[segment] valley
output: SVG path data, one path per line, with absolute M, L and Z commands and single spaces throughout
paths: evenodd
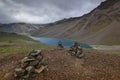
M 25 23 L 20 22 L 16 23 L 0 23 L 0 80 L 119 80 L 120 78 L 120 0 L 105 0 L 107 1 L 101 2 L 101 4 L 90 12 L 81 16 L 77 17 L 66 18 L 52 23 L 42 24 Z M 41 55 L 45 58 L 47 66 L 46 70 L 37 75 L 36 77 L 32 78 L 29 77 L 25 79 L 17 79 L 13 76 L 15 68 L 17 68 L 23 58 L 27 56 L 32 50 L 41 50 Z M 77 57 L 70 54 L 69 49 L 70 51 L 70 46 L 72 46 L 75 41 L 79 42 L 82 48 L 84 56 L 80 58 L 77 58 Z M 62 41 L 63 43 L 64 48 L 60 49 L 57 48 L 58 41 Z M 29 17 L 30 15 L 26 15 L 25 18 L 26 20 L 26 16 Z M 36 16 L 31 16 L 37 19 Z M 14 1 L 10 3 L 15 3 Z M 21 6 L 21 4 L 18 6 L 17 7 Z M 31 10 L 32 8 L 31 9 L 27 9 L 27 10 Z M 23 9 L 23 7 L 19 9 Z M 0 5 L 1 7 L 1 2 Z M 10 17 L 12 16 L 11 14 Z
M 98 45 L 119 45 L 120 43 L 120 30 L 119 32 L 120 26 L 120 7 L 120 1 L 118 0 L 108 0 L 104 2 L 103 2 L 96 8 L 91 11 L 91 12 L 80 17 L 77 17 L 65 19 L 59 21 L 53 22 L 55 23 L 43 24 L 35 24 L 19 23 L 1 24 L 0 25 L 0 31 L 20 33 L 19 34 L 29 35 L 37 37 L 43 37 L 58 38 L 62 38 L 69 39 L 82 42 L 93 45 L 95 44 Z

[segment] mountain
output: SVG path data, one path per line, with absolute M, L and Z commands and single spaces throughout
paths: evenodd
M 4 31 L 8 31 L 20 33 L 26 33 L 33 36 L 48 37 L 54 37 L 65 38 L 79 41 L 84 42 L 90 44 L 95 44 L 112 45 L 119 45 L 120 43 L 120 30 L 119 32 L 120 26 L 120 0 L 105 0 L 107 1 L 103 2 L 96 8 L 89 13 L 84 15 L 80 17 L 65 19 L 52 23 L 44 25 L 41 26 L 45 26 L 43 27 L 40 26 L 42 25 L 25 24 L 17 24 L 17 23 L 13 25 L 14 24 L 2 24 L 2 27 L 0 24 L 0 30 Z
M 103 2 L 96 8 L 89 13 L 84 15 L 81 17 L 66 19 L 59 21 L 56 22 L 52 24 L 50 24 L 46 27 L 42 27 L 44 28 L 38 31 L 41 32 L 37 35 L 40 36 L 56 37 L 69 38 L 67 39 L 77 40 L 83 42 L 85 42 L 91 44 L 100 44 L 115 45 L 120 44 L 120 30 L 119 32 L 120 26 L 120 0 L 108 0 L 104 2 Z
M 40 26 L 41 27 L 43 26 L 38 24 L 34 24 L 20 23 L 12 23 L 8 24 L 0 24 L 0 31 L 9 32 L 13 32 L 27 35 L 31 35 L 32 34 L 38 30 L 39 30 Z

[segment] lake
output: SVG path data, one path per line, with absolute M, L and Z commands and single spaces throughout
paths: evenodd
M 59 40 L 60 41 L 61 41 L 64 46 L 69 46 L 73 45 L 74 41 L 66 39 L 58 38 L 52 38 L 38 37 L 30 37 L 33 39 L 37 41 L 41 41 L 39 42 L 47 44 L 57 45 Z M 84 43 L 80 43 L 81 47 L 86 48 L 91 48 L 91 46 L 89 46 L 89 45 Z

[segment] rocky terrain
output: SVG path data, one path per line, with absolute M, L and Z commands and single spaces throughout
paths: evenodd
M 27 80 L 119 80 L 120 76 L 120 54 L 115 53 L 111 51 L 107 52 L 103 51 L 91 50 L 84 50 L 85 57 L 80 59 L 79 59 L 75 57 L 70 55 L 67 51 L 68 50 L 59 50 L 54 49 L 50 50 L 43 50 L 42 53 L 47 61 L 48 66 L 48 70 L 40 74 L 35 78 L 31 78 Z M 14 69 L 18 64 L 19 61 L 26 55 L 28 54 L 24 53 L 26 54 L 20 53 L 16 54 L 8 55 L 4 54 L 0 56 L 0 79 L 3 80 L 16 80 L 13 76 Z

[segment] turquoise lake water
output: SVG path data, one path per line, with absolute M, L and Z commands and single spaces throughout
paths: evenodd
M 66 39 L 58 38 L 52 38 L 38 37 L 30 37 L 33 39 L 37 41 L 39 41 L 46 44 L 57 45 L 60 40 L 64 46 L 69 46 L 73 45 L 74 41 Z M 91 46 L 89 46 L 89 45 L 84 43 L 80 43 L 81 47 L 86 48 L 91 48 Z

